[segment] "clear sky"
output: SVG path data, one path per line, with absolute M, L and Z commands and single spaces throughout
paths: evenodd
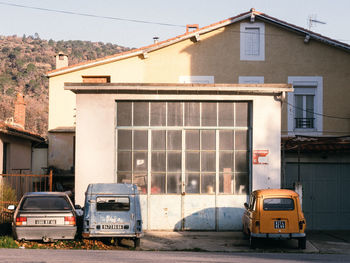
M 316 24 L 311 30 L 343 42 L 350 43 L 350 22 L 348 15 L 350 8 L 350 0 L 54 0 L 0 0 L 0 35 L 33 35 L 37 32 L 42 39 L 65 40 L 85 40 L 107 42 L 128 47 L 140 47 L 153 43 L 153 36 L 157 36 L 162 40 L 184 33 L 186 24 L 198 24 L 202 27 L 250 10 L 253 6 L 257 11 L 263 12 L 269 15 L 293 24 L 306 28 L 308 27 L 307 20 L 310 15 L 316 16 L 317 19 L 327 24 Z M 12 4 L 45 9 L 57 10 L 101 16 L 176 25 L 170 26 L 148 23 L 141 23 L 112 19 L 83 16 L 7 5 Z

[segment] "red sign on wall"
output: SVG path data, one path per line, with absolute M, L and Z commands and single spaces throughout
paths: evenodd
M 253 150 L 253 164 L 268 164 L 268 158 L 269 150 Z

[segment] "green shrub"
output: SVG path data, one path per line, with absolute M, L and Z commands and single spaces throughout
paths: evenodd
M 12 237 L 6 236 L 0 236 L 0 248 L 18 248 L 18 245 L 17 244 Z
M 2 182 L 2 184 L 0 184 L 0 201 L 4 202 L 5 201 L 12 202 L 16 202 L 17 200 L 17 198 L 15 190 L 9 185 L 6 182 Z
M 8 88 L 6 91 L 6 95 L 9 95 L 10 96 L 14 94 L 15 90 L 15 89 L 11 87 L 12 88 Z
M 13 215 L 13 213 L 7 210 L 8 205 L 17 203 L 17 198 L 15 190 L 9 185 L 5 182 L 3 180 L 1 184 L 0 182 L 0 224 L 3 224 L 3 227 L 7 228 L 4 223 L 8 223 L 12 221 Z

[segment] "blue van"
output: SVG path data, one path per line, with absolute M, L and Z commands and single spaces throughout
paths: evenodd
M 85 199 L 83 225 L 83 230 L 82 234 L 83 238 L 88 238 L 109 237 L 117 240 L 119 245 L 123 238 L 133 239 L 135 248 L 140 246 L 140 239 L 143 235 L 140 201 L 138 190 L 136 185 L 130 184 L 123 184 L 111 183 L 109 184 L 91 184 L 89 185 L 85 194 Z

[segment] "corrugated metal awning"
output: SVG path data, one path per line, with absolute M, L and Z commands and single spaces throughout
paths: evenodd
M 288 152 L 298 152 L 299 150 L 304 153 L 307 152 L 350 152 L 350 136 L 330 137 L 320 137 L 304 136 L 298 135 L 294 137 L 283 137 L 281 142 L 284 147 L 281 148 Z

